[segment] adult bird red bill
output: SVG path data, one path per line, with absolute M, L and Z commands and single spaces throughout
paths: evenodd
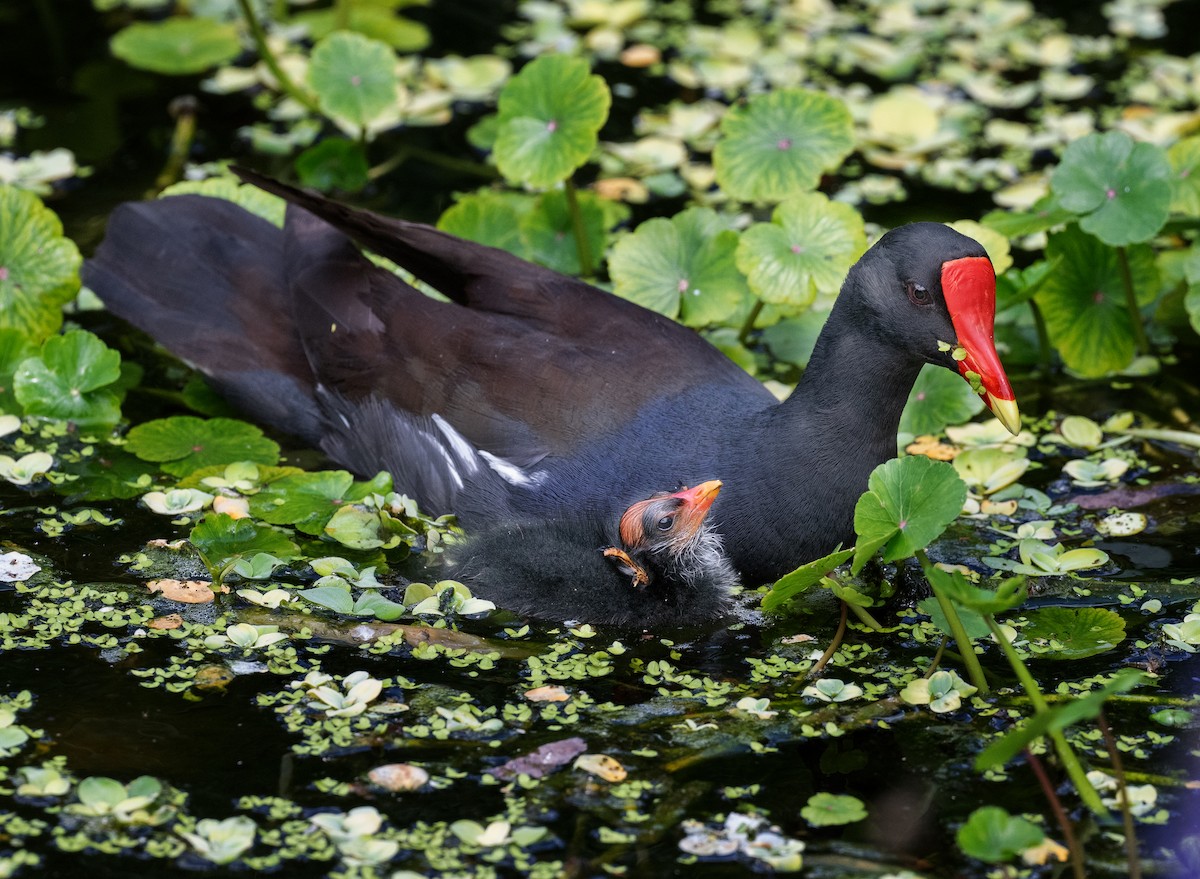
M 504 252 L 413 223 L 354 208 L 251 172 L 239 171 L 245 180 L 290 202 L 282 229 L 226 201 L 194 195 L 123 205 L 110 218 L 105 240 L 85 269 L 85 281 L 112 309 L 198 369 L 252 417 L 301 437 L 356 473 L 390 470 L 398 487 L 432 513 L 455 512 L 468 532 L 516 522 L 582 517 L 609 523 L 655 487 L 697 483 L 718 472 L 725 485 L 710 514 L 730 560 L 747 583 L 770 581 L 851 537 L 853 508 L 873 468 L 894 455 L 899 417 L 920 367 L 930 362 L 965 374 L 1010 431 L 1019 429 L 1018 407 L 992 340 L 996 277 L 980 244 L 940 223 L 914 223 L 887 232 L 851 269 L 798 387 L 783 403 L 695 332 L 624 299 Z M 395 262 L 443 296 L 434 299 L 365 257 L 353 242 Z

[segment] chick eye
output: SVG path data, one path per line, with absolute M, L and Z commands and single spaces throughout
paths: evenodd
M 669 531 L 673 526 L 675 517 L 672 514 L 659 519 L 657 523 L 657 528 L 661 531 Z
M 926 306 L 931 304 L 933 300 L 932 296 L 925 287 L 913 281 L 908 281 L 906 284 L 906 292 L 908 297 L 913 304 L 919 306 Z

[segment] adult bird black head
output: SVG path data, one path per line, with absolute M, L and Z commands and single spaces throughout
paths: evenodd
M 282 230 L 225 201 L 192 195 L 124 205 L 112 214 L 104 242 L 85 268 L 85 281 L 112 309 L 200 370 L 251 416 L 298 435 L 356 473 L 390 470 L 397 486 L 433 513 L 456 512 L 467 531 L 583 516 L 599 523 L 616 521 L 651 486 L 695 484 L 717 472 L 727 484 L 711 513 L 729 559 L 747 583 L 768 582 L 852 536 L 852 511 L 873 467 L 894 455 L 899 417 L 920 367 L 927 362 L 964 372 L 1010 431 L 1020 426 L 1016 403 L 992 341 L 996 279 L 980 244 L 940 223 L 914 223 L 886 233 L 851 269 L 798 388 L 781 404 L 762 385 L 691 330 L 619 297 L 496 249 L 459 239 L 429 227 L 356 209 L 245 170 L 243 179 L 290 202 Z M 397 263 L 445 298 L 434 299 L 365 257 L 349 239 Z
M 645 628 L 698 623 L 727 615 L 738 576 L 724 554 L 720 536 L 705 520 L 722 484 L 714 480 L 691 488 L 657 493 L 633 504 L 616 520 L 605 522 L 587 516 L 505 523 L 469 536 L 465 543 L 451 551 L 450 575 L 468 584 L 474 594 L 523 615 L 560 621 L 570 620 Z

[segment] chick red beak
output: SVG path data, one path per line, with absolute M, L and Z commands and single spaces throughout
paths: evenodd
M 720 480 L 711 480 L 691 488 L 685 488 L 671 495 L 683 501 L 678 513 L 681 518 L 680 535 L 681 539 L 690 539 L 701 526 L 718 494 L 722 485 Z
M 996 417 L 1014 436 L 1020 431 L 1020 415 L 1014 394 L 995 347 L 994 338 L 995 296 L 996 289 L 994 268 L 987 257 L 967 257 L 945 262 L 942 267 L 942 289 L 945 302 L 960 345 L 967 355 L 958 362 L 959 371 L 967 378 L 969 372 L 979 375 L 980 395 Z

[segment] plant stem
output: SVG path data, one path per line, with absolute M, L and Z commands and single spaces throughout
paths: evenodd
M 1054 745 L 1060 761 L 1085 805 L 1094 813 L 1100 816 L 1107 816 L 1108 812 L 1094 787 L 1087 778 L 1084 770 L 1062 731 L 1057 730 L 1046 732 Z M 1034 707 L 1035 714 L 1042 714 L 1050 709 L 1036 681 L 991 614 L 982 614 L 984 619 Z
M 943 635 L 934 657 L 929 666 L 922 677 L 928 679 L 935 673 L 939 666 L 946 648 L 946 636 Z
M 874 631 L 881 632 L 885 630 L 883 626 L 864 608 L 850 603 L 846 603 L 849 609 L 857 618 L 862 623 Z
M 828 647 L 810 671 L 806 677 L 810 679 L 818 677 L 839 647 L 843 640 L 847 625 L 847 612 L 848 604 L 844 599 L 841 603 L 841 609 L 839 625 Z
M 1040 785 L 1063 835 L 1064 840 L 1070 852 L 1072 869 L 1075 879 L 1085 879 L 1083 864 L 1083 853 L 1070 821 L 1040 759 L 1031 750 L 1025 749 L 1026 758 Z
M 1118 263 L 1125 292 L 1127 309 L 1128 309 L 1138 351 L 1141 354 L 1151 354 L 1151 349 L 1145 331 L 1134 287 L 1126 248 L 1122 246 L 1117 248 Z
M 409 159 L 415 159 L 453 171 L 494 180 L 498 175 L 495 169 L 484 164 L 466 159 L 462 159 L 411 145 L 404 145 L 397 149 L 392 157 L 371 168 L 368 172 L 368 179 L 375 180 L 394 170 Z
M 1052 369 L 1052 348 L 1044 318 L 1040 308 L 1034 300 L 1030 299 L 1028 303 L 1032 314 L 1038 339 L 1039 355 L 1039 364 L 1043 377 L 1048 377 Z
M 959 647 L 963 664 L 973 685 L 981 695 L 990 693 L 990 688 L 970 639 L 953 603 L 947 598 L 933 585 L 933 580 L 926 575 L 927 579 Z M 916 555 L 923 569 L 927 570 L 933 566 L 924 550 L 918 550 Z
M 182 96 L 171 101 L 169 109 L 176 121 L 171 140 L 167 161 L 155 182 L 155 190 L 159 192 L 179 179 L 195 136 L 196 128 L 197 102 L 192 96 Z
M 1103 711 L 1097 716 L 1097 723 L 1104 737 L 1105 743 L 1111 759 L 1113 772 L 1118 784 L 1119 793 L 1118 798 L 1123 820 L 1128 871 L 1129 879 L 1141 879 L 1141 874 L 1138 842 L 1129 800 L 1128 789 L 1122 762 L 1113 734 Z
M 573 180 L 569 178 L 563 183 L 580 265 L 580 276 L 589 277 L 594 274 L 593 258 L 578 200 L 577 191 Z
M 763 310 L 764 302 L 760 299 L 755 299 L 748 315 L 739 332 L 738 341 L 742 346 L 749 347 L 749 337 L 753 331 L 755 322 Z
M 238 0 L 238 6 L 261 58 L 283 91 L 310 111 L 320 114 L 320 109 L 315 99 L 297 86 L 283 69 L 267 43 L 265 31 L 255 15 L 248 0 Z

